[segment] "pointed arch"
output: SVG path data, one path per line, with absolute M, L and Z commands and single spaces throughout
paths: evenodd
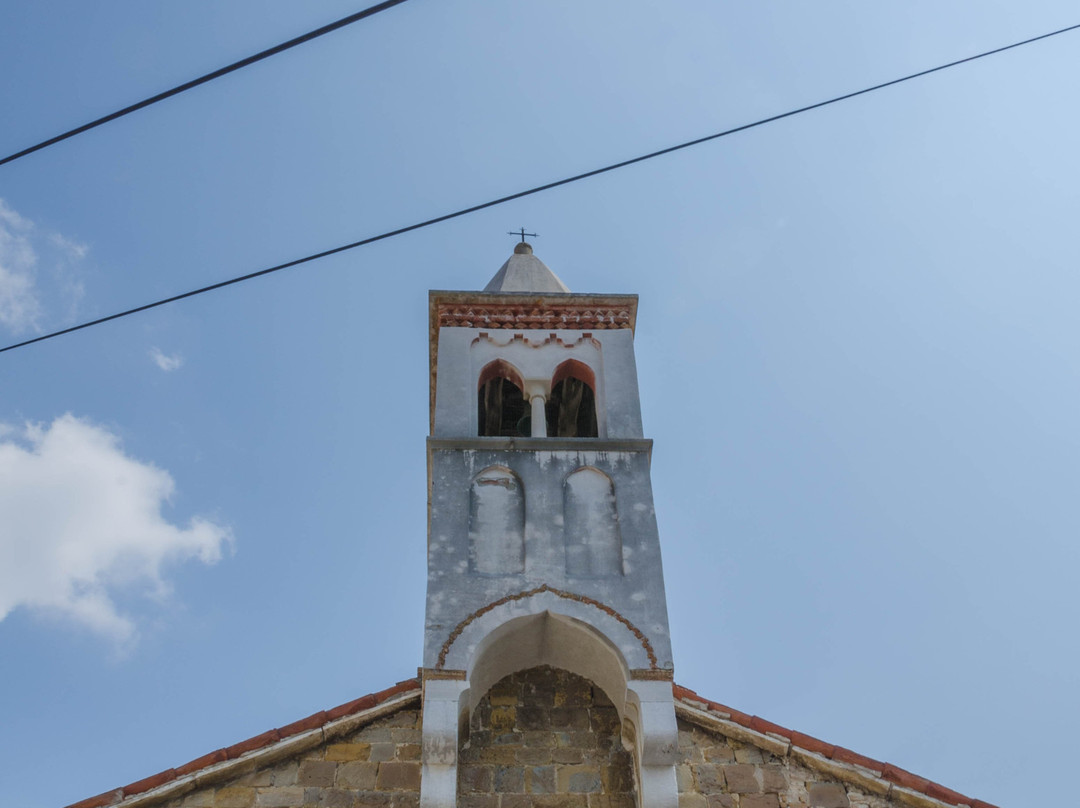
M 478 377 L 477 403 L 478 435 L 515 437 L 520 435 L 519 424 L 528 413 L 528 404 L 524 396 L 524 382 L 521 373 L 510 363 L 502 359 L 496 359 L 484 366 Z
M 596 377 L 592 368 L 577 359 L 568 359 L 557 366 L 552 377 L 550 396 L 546 405 L 546 413 L 548 424 L 548 435 L 555 437 L 599 437 L 596 398 Z

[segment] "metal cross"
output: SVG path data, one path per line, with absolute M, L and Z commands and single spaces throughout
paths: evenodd
M 522 226 L 518 231 L 508 231 L 507 234 L 510 235 L 521 236 L 521 242 L 524 243 L 526 236 L 532 237 L 536 237 L 539 235 L 535 233 L 526 233 Z

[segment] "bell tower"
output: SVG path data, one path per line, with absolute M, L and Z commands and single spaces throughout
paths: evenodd
M 493 685 L 512 673 L 546 665 L 583 677 L 605 693 L 619 713 L 622 741 L 632 756 L 638 803 L 643 808 L 677 807 L 675 771 L 677 736 L 671 681 L 673 669 L 659 541 L 650 480 L 651 441 L 643 437 L 633 344 L 637 296 L 572 293 L 523 240 L 482 292 L 433 291 L 429 293 L 431 433 L 427 441 L 429 509 L 428 528 L 428 577 L 423 665 L 424 696 L 421 806 L 447 808 L 457 804 L 458 752 L 468 739 L 470 715 Z

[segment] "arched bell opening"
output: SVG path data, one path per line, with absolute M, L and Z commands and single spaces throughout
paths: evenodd
M 520 373 L 511 364 L 499 358 L 487 364 L 479 374 L 477 399 L 478 411 L 478 436 L 524 437 L 530 434 L 529 415 L 529 405 L 524 396 L 524 382 Z
M 547 435 L 553 437 L 577 437 L 594 438 L 599 436 L 598 428 L 595 375 L 591 368 L 578 360 L 570 359 L 558 365 L 552 378 L 551 393 L 546 403 Z

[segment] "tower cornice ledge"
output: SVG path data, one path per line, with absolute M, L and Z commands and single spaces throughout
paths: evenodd
M 551 452 L 623 452 L 646 453 L 651 457 L 653 439 L 637 438 L 605 439 L 589 438 L 571 438 L 485 437 L 466 437 L 444 438 L 427 437 L 428 450 L 467 450 L 490 451 Z

